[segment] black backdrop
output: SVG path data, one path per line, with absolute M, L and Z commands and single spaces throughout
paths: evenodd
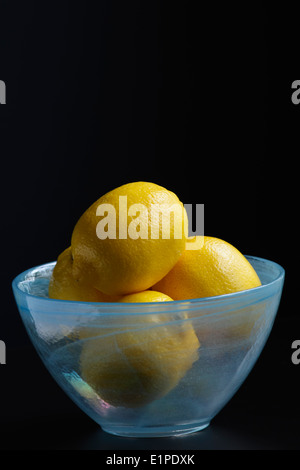
M 251 392 L 260 401 L 256 383 L 270 370 L 271 384 L 264 395 L 265 401 L 270 393 L 276 407 L 282 393 L 287 392 L 297 412 L 294 394 L 297 372 L 290 360 L 291 342 L 297 338 L 300 325 L 295 304 L 297 280 L 292 271 L 297 260 L 297 140 L 300 107 L 292 106 L 290 86 L 298 74 L 291 33 L 297 30 L 292 18 L 285 19 L 260 7 L 196 7 L 196 2 L 169 3 L 165 2 L 112 1 L 88 2 L 66 1 L 46 3 L 29 0 L 25 2 L 0 1 L 0 77 L 7 85 L 7 104 L 0 107 L 1 199 L 1 246 L 2 250 L 0 336 L 7 346 L 7 363 L 0 371 L 3 414 L 7 423 L 12 420 L 17 428 L 34 416 L 44 417 L 48 412 L 41 397 L 48 386 L 61 402 L 61 408 L 73 407 L 52 382 L 35 356 L 30 357 L 44 382 L 44 391 L 36 395 L 31 410 L 15 410 L 11 394 L 22 354 L 32 351 L 12 297 L 11 284 L 13 277 L 30 267 L 54 260 L 61 251 L 69 245 L 73 226 L 83 210 L 108 190 L 127 182 L 141 180 L 156 182 L 176 192 L 183 203 L 205 203 L 205 233 L 227 240 L 244 253 L 269 258 L 283 265 L 287 274 L 283 298 L 272 336 L 253 376 Z M 273 376 L 270 367 L 282 364 L 283 379 Z M 247 386 L 242 387 L 241 403 L 248 403 Z M 289 36 L 280 34 L 285 23 L 289 27 Z M 7 446 L 18 448 L 21 443 L 17 440 Z M 271 361 L 259 369 L 264 357 Z M 278 445 L 275 437 L 269 446 Z M 277 383 L 275 396 L 271 393 Z

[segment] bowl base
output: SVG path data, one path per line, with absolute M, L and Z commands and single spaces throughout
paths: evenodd
M 202 430 L 208 427 L 211 421 L 200 423 L 191 425 L 191 424 L 172 426 L 161 426 L 145 427 L 121 426 L 101 426 L 102 430 L 110 434 L 123 437 L 139 437 L 144 438 L 167 437 L 171 437 L 184 435 L 194 433 Z

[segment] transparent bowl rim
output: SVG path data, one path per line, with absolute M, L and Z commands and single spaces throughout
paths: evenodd
M 106 312 L 112 310 L 116 313 L 120 313 L 129 314 L 128 309 L 133 313 L 146 313 L 157 312 L 158 305 L 162 311 L 166 312 L 171 310 L 178 311 L 181 307 L 185 309 L 187 308 L 214 307 L 219 304 L 223 304 L 229 302 L 240 302 L 244 300 L 250 303 L 263 300 L 274 295 L 273 288 L 278 284 L 282 286 L 285 275 L 285 271 L 283 267 L 277 263 L 260 257 L 246 255 L 246 259 L 264 263 L 273 268 L 277 269 L 278 273 L 276 277 L 269 282 L 257 287 L 232 293 L 208 297 L 179 300 L 175 300 L 171 302 L 154 302 L 132 303 L 108 302 L 96 302 L 78 301 L 54 299 L 37 296 L 24 291 L 19 287 L 19 283 L 25 280 L 27 275 L 30 273 L 56 264 L 56 261 L 46 263 L 30 268 L 16 276 L 12 282 L 13 291 L 18 293 L 22 298 L 30 298 L 46 304 L 49 303 L 66 306 L 67 304 L 80 306 L 96 306 L 100 314 L 102 309 Z M 92 315 L 97 312 L 88 312 Z

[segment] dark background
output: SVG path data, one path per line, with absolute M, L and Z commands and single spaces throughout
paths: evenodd
M 7 85 L 7 104 L 0 107 L 1 207 L 1 286 L 0 337 L 7 345 L 7 364 L 0 369 L 0 447 L 11 449 L 60 448 L 134 449 L 221 448 L 299 448 L 297 385 L 300 369 L 291 363 L 291 343 L 300 336 L 300 319 L 296 302 L 298 279 L 295 272 L 298 260 L 298 140 L 300 109 L 291 103 L 291 83 L 299 77 L 296 50 L 297 17 L 255 7 L 196 7 L 196 2 L 169 3 L 161 1 L 122 1 L 80 2 L 64 0 L 56 3 L 0 1 L 0 77 Z M 122 184 L 139 180 L 152 181 L 173 190 L 184 203 L 205 203 L 205 234 L 222 238 L 246 254 L 269 258 L 286 268 L 286 281 L 281 304 L 272 334 L 254 370 L 233 399 L 215 419 L 214 427 L 183 440 L 124 440 L 106 435 L 69 400 L 53 381 L 29 343 L 12 296 L 11 281 L 19 273 L 33 266 L 54 260 L 69 245 L 73 226 L 83 211 L 104 193 Z

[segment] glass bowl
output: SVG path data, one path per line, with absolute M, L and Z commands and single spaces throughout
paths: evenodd
M 284 281 L 284 268 L 271 261 L 249 255 L 248 259 L 261 279 L 262 286 L 240 292 L 207 298 L 168 302 L 142 303 L 92 303 L 49 299 L 47 295 L 49 281 L 55 262 L 42 265 L 23 272 L 14 279 L 12 285 L 15 298 L 21 317 L 30 338 L 39 355 L 52 376 L 72 400 L 106 432 L 120 436 L 143 437 L 171 436 L 186 434 L 204 429 L 232 397 L 248 375 L 259 356 L 269 335 L 278 309 Z

